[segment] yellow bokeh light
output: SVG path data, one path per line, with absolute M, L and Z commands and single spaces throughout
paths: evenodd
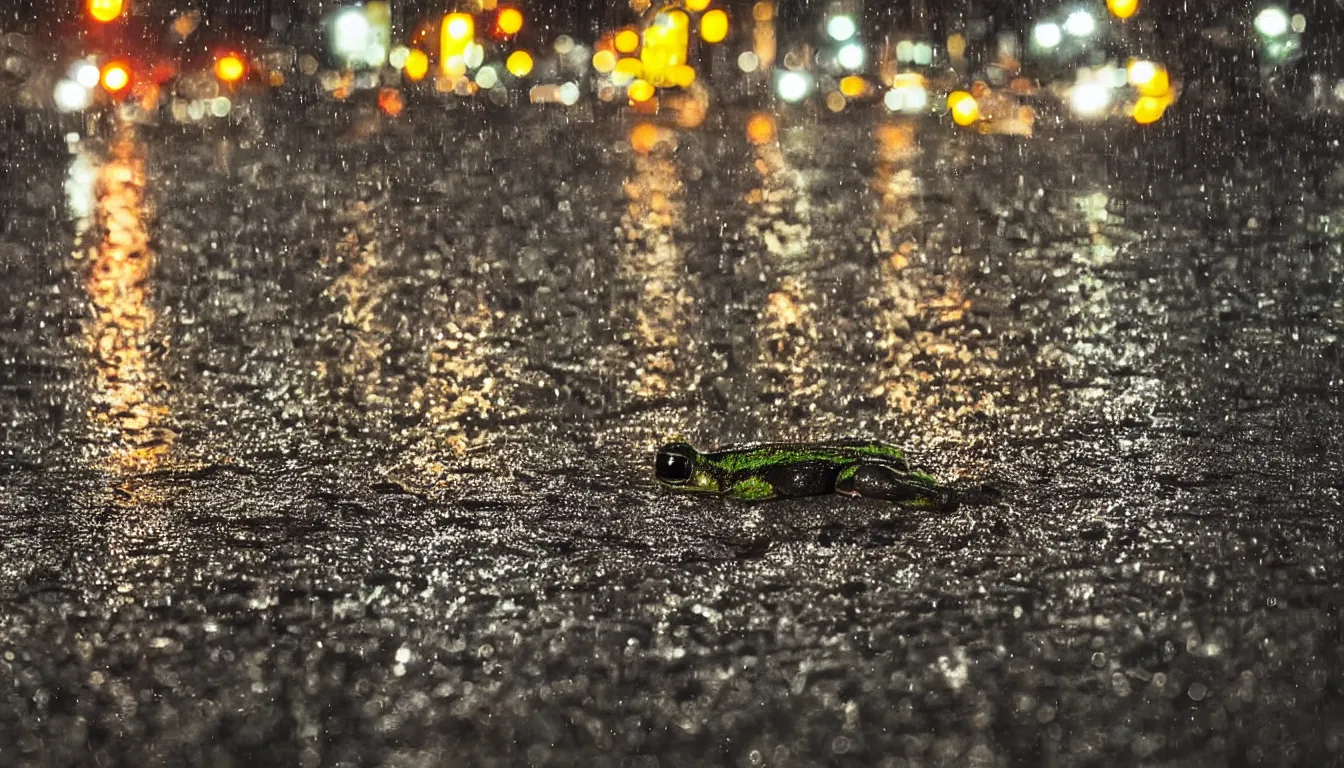
M 615 69 L 616 63 L 616 56 L 611 50 L 599 50 L 592 56 L 592 64 L 594 69 L 601 74 L 609 74 Z
M 451 13 L 444 17 L 443 33 L 446 38 L 453 41 L 461 41 L 470 40 L 474 35 L 474 20 L 470 14 L 462 13 Z
M 407 77 L 411 80 L 417 82 L 421 80 L 426 76 L 429 66 L 429 59 L 426 53 L 418 49 L 414 49 L 409 52 L 403 65 L 403 69 Z
M 722 42 L 727 37 L 730 25 L 727 13 L 720 9 L 715 9 L 704 14 L 701 20 L 700 30 L 702 39 L 711 44 Z
M 113 21 L 120 17 L 124 8 L 123 0 L 89 0 L 88 5 L 88 11 L 91 17 L 96 21 L 105 23 Z
M 965 36 L 960 33 L 954 33 L 947 38 L 946 48 L 950 57 L 954 59 L 964 58 L 967 47 L 967 40 Z
M 629 54 L 634 52 L 638 49 L 640 42 L 640 37 L 638 33 L 631 29 L 626 28 L 617 33 L 614 39 L 614 44 L 617 51 L 623 53 Z
M 658 87 L 667 87 L 672 85 L 670 69 L 676 65 L 686 63 L 688 54 L 690 17 L 680 9 L 660 13 L 644 30 L 640 56 L 643 66 L 643 79 Z
M 687 10 L 694 12 L 700 12 L 705 10 L 710 4 L 711 0 L 685 0 L 685 6 Z
M 106 66 L 103 70 L 101 76 L 101 81 L 105 89 L 112 93 L 116 93 L 124 89 L 128 86 L 130 79 L 130 74 L 125 65 L 118 63 L 114 63 Z
M 754 145 L 760 145 L 768 143 L 774 140 L 776 133 L 775 119 L 767 113 L 755 113 L 747 120 L 746 131 L 748 141 Z
M 215 73 L 220 80 L 227 83 L 235 83 L 243 77 L 246 71 L 246 64 L 239 56 L 228 54 L 219 59 L 215 66 Z
M 463 68 L 463 61 L 468 47 L 474 40 L 474 19 L 469 13 L 447 13 L 443 18 L 440 39 L 440 64 L 444 73 L 451 76 L 457 76 Z
M 837 91 L 830 91 L 825 98 L 825 106 L 832 112 L 839 112 L 844 110 L 847 104 L 847 101 L 844 95 Z
M 851 75 L 844 78 L 840 81 L 840 91 L 845 97 L 856 98 L 865 94 L 868 90 L 868 82 L 863 78 L 856 75 Z
M 775 8 L 774 3 L 769 0 L 761 0 L 753 5 L 752 10 L 753 20 L 760 23 L 768 22 L 774 19 L 775 13 Z
M 501 10 L 498 15 L 497 22 L 497 27 L 500 32 L 505 35 L 513 35 L 518 33 L 522 28 L 524 21 L 523 14 L 518 9 L 509 7 Z
M 526 51 L 519 50 L 512 53 L 506 61 L 506 67 L 510 73 L 519 78 L 524 77 L 531 73 L 534 64 L 532 56 Z
M 1116 17 L 1122 19 L 1127 19 L 1134 15 L 1138 8 L 1139 0 L 1107 0 L 1107 8 Z
M 639 58 L 622 58 L 616 62 L 614 72 L 620 76 L 616 79 L 627 84 L 637 78 L 642 77 L 643 71 L 643 65 Z
M 962 126 L 968 126 L 974 124 L 980 117 L 980 109 L 977 101 L 970 93 L 963 91 L 955 91 L 948 95 L 947 103 L 951 111 L 954 122 Z
M 629 86 L 627 92 L 630 99 L 637 103 L 647 101 L 653 97 L 655 93 L 655 89 L 653 85 L 647 81 L 642 79 L 635 79 Z
M 669 71 L 669 77 L 673 84 L 681 88 L 688 88 L 695 82 L 697 74 L 694 68 L 688 65 L 683 64 L 672 67 Z
M 1170 99 L 1165 97 L 1143 96 L 1134 104 L 1133 117 L 1137 124 L 1147 125 L 1155 122 L 1161 118 L 1170 102 Z
M 1170 90 L 1170 81 L 1168 73 L 1164 67 L 1147 61 L 1134 61 L 1129 64 L 1127 71 L 1129 82 L 1136 87 L 1142 96 L 1160 97 L 1166 95 Z

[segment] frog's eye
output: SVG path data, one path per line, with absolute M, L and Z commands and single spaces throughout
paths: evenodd
M 671 484 L 683 484 L 690 480 L 693 474 L 694 458 L 688 446 L 672 444 L 663 447 L 659 450 L 656 461 L 656 476 L 659 480 Z

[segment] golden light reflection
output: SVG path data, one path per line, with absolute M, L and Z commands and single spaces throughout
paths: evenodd
M 872 318 L 871 334 L 879 356 L 868 395 L 883 400 L 891 414 L 899 414 L 904 429 L 919 428 L 928 434 L 947 437 L 967 415 L 992 411 L 999 393 L 982 383 L 989 381 L 998 351 L 988 346 L 973 349 L 967 339 L 971 332 L 964 323 L 971 305 L 957 276 L 932 274 L 922 267 L 921 237 L 917 229 L 920 217 L 913 204 L 921 188 L 918 165 L 921 154 L 915 122 L 894 121 L 878 124 L 874 130 L 875 170 L 872 187 L 878 203 L 874 216 L 880 258 L 873 281 L 874 289 L 864 303 Z
M 484 425 L 490 417 L 507 409 L 512 399 L 509 382 L 520 380 L 520 372 L 496 358 L 492 340 L 506 333 L 503 312 L 491 309 L 484 296 L 474 296 L 445 324 L 438 338 L 426 351 L 427 378 L 411 392 L 410 407 L 424 414 L 433 450 L 411 452 L 416 470 L 438 475 L 446 469 L 441 461 L 446 451 L 459 458 L 487 444 L 494 436 Z
M 633 172 L 623 186 L 628 206 L 620 224 L 625 243 L 620 257 L 619 276 L 625 284 L 638 287 L 637 311 L 631 339 L 640 352 L 628 393 L 643 398 L 666 396 L 679 382 L 678 355 L 687 315 L 692 308 L 692 299 L 684 289 L 685 259 L 677 244 L 677 230 L 682 224 L 685 209 L 684 186 L 674 155 L 678 139 L 674 130 L 648 122 L 633 126 L 629 139 L 633 153 Z
M 760 177 L 760 186 L 748 193 L 747 230 L 760 240 L 767 254 L 781 274 L 759 316 L 756 337 L 759 341 L 756 368 L 767 388 L 787 396 L 791 403 L 822 396 L 825 382 L 817 353 L 820 331 L 817 319 L 818 293 L 806 276 L 808 271 L 801 262 L 811 251 L 810 199 L 803 176 L 788 161 L 779 142 L 775 118 L 767 113 L 756 113 L 748 117 L 746 126 L 749 142 L 753 145 L 754 167 Z
M 752 35 L 752 50 L 758 61 L 757 72 L 768 72 L 773 66 L 777 53 L 777 44 L 774 3 L 770 0 L 762 0 L 753 4 L 752 13 L 753 18 Z
M 152 356 L 159 343 L 153 336 L 156 314 L 150 300 L 154 262 L 146 226 L 145 177 L 144 159 L 139 145 L 130 135 L 122 135 L 109 148 L 110 157 L 98 168 L 95 185 L 95 230 L 103 237 L 89 252 L 92 262 L 86 286 L 93 314 L 86 328 L 86 343 L 94 363 L 94 389 L 89 416 L 92 425 L 110 445 L 107 461 L 112 468 L 129 474 L 152 470 L 162 463 L 177 438 L 163 399 L 167 388 Z

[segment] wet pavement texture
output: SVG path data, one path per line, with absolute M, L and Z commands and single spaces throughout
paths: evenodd
M 945 125 L 720 112 L 700 131 L 609 117 L 578 123 L 539 109 L 492 122 L 462 111 L 381 123 L 365 114 L 273 117 L 260 134 L 138 129 L 68 150 L 55 133 L 3 137 L 0 360 L 0 758 L 4 765 L 1082 765 L 1339 764 L 1344 685 L 1340 530 L 1344 152 L 1311 127 L 1068 129 L 1030 139 L 949 133 Z M 894 440 L 940 478 L 998 489 L 999 500 L 936 514 L 835 497 L 755 505 L 666 495 L 651 483 L 652 449 L 673 434 L 701 444 L 856 436 Z

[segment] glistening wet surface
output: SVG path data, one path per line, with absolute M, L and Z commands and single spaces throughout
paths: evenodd
M 870 118 L 835 123 L 726 110 L 701 132 L 624 119 L 572 124 L 537 111 L 495 128 L 462 114 L 353 128 L 279 119 L 261 136 L 134 130 L 75 148 L 24 133 L 4 138 L 5 185 L 0 314 L 0 749 L 6 765 L 164 764 L 187 765 L 857 765 L 1330 764 L 1341 750 L 1340 482 L 1341 152 L 1300 129 L 1267 132 L 1254 147 L 1206 129 L 1085 130 L 1026 139 L 947 133 L 945 127 Z M 667 495 L 651 483 L 652 449 L 673 434 L 705 447 L 742 440 L 873 436 L 909 446 L 915 461 L 946 480 L 996 487 L 1000 500 L 938 515 L 838 497 L 755 505 Z

